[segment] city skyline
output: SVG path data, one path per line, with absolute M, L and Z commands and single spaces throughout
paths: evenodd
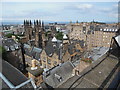
M 67 22 L 71 21 L 75 22 L 77 19 L 80 22 L 89 22 L 93 20 L 103 22 L 118 22 L 118 3 L 116 2 L 3 2 L 2 5 L 2 19 L 1 19 L 4 23 L 4 21 L 9 22 L 23 21 L 25 19 L 33 19 L 31 20 L 38 19 L 42 19 L 44 21 L 49 21 L 62 22 Z

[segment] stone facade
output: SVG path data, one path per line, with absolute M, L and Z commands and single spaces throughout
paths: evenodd
M 27 39 L 27 43 L 29 44 L 33 44 L 33 46 L 35 46 L 39 48 L 39 47 L 42 48 L 44 44 L 45 39 L 44 41 L 45 38 L 43 34 L 44 34 L 44 23 L 39 20 L 34 21 L 34 23 L 33 25 L 30 19 L 30 21 L 26 20 L 24 21 L 24 25 L 25 33 L 24 34 Z
M 110 45 L 111 39 L 114 35 L 115 37 L 115 35 L 118 30 L 118 24 L 103 24 L 95 23 L 91 22 L 93 23 L 84 23 L 70 24 L 67 26 L 70 32 L 69 33 L 69 38 L 72 40 L 84 40 L 86 43 L 85 42 L 87 50 L 91 50 L 89 49 L 96 47 L 100 47 L 104 46 L 105 47 L 109 47 Z

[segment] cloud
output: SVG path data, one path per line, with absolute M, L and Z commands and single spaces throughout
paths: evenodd
M 118 18 L 118 13 L 110 13 L 109 16 L 114 18 Z M 120 16 L 119 15 L 119 17 L 120 17 Z
M 92 20 L 96 18 L 97 20 L 102 18 L 103 19 L 107 19 L 104 17 L 108 16 L 112 17 L 116 17 L 115 13 L 117 13 L 116 9 L 115 4 L 109 4 L 108 2 L 107 5 L 102 5 L 107 3 L 89 3 L 75 2 L 74 3 L 66 2 L 68 3 L 64 2 L 59 3 L 53 2 L 55 3 L 48 3 L 42 2 L 37 3 L 33 2 L 34 3 L 10 3 L 4 4 L 3 14 L 3 19 L 7 20 L 16 20 L 33 19 L 42 19 L 48 21 L 46 20 L 53 21 L 62 21 L 73 20 L 75 21 L 81 19 L 80 21 L 86 20 Z
M 93 7 L 93 5 L 91 4 L 80 4 L 76 6 L 78 9 L 89 9 Z

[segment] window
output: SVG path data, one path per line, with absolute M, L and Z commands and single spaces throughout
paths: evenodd
M 58 65 L 57 64 L 56 60 L 55 62 L 54 60 L 54 66 Z
M 46 68 L 46 64 L 43 64 L 43 68 Z
M 48 60 L 48 64 L 51 64 L 51 60 L 49 58 Z
M 46 62 L 46 58 L 44 57 L 43 56 L 43 61 Z

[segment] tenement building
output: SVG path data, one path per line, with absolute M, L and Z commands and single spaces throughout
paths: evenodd
M 72 40 L 82 40 L 86 42 L 85 45 L 86 43 L 87 50 L 91 50 L 89 49 L 96 47 L 100 47 L 104 46 L 105 47 L 109 47 L 110 45 L 111 39 L 114 35 L 115 37 L 115 35 L 118 30 L 118 25 L 116 24 L 110 24 L 98 23 L 92 22 L 90 23 L 79 23 L 71 24 L 71 23 L 67 26 L 67 30 L 68 28 L 70 32 L 69 33 L 69 38 Z

